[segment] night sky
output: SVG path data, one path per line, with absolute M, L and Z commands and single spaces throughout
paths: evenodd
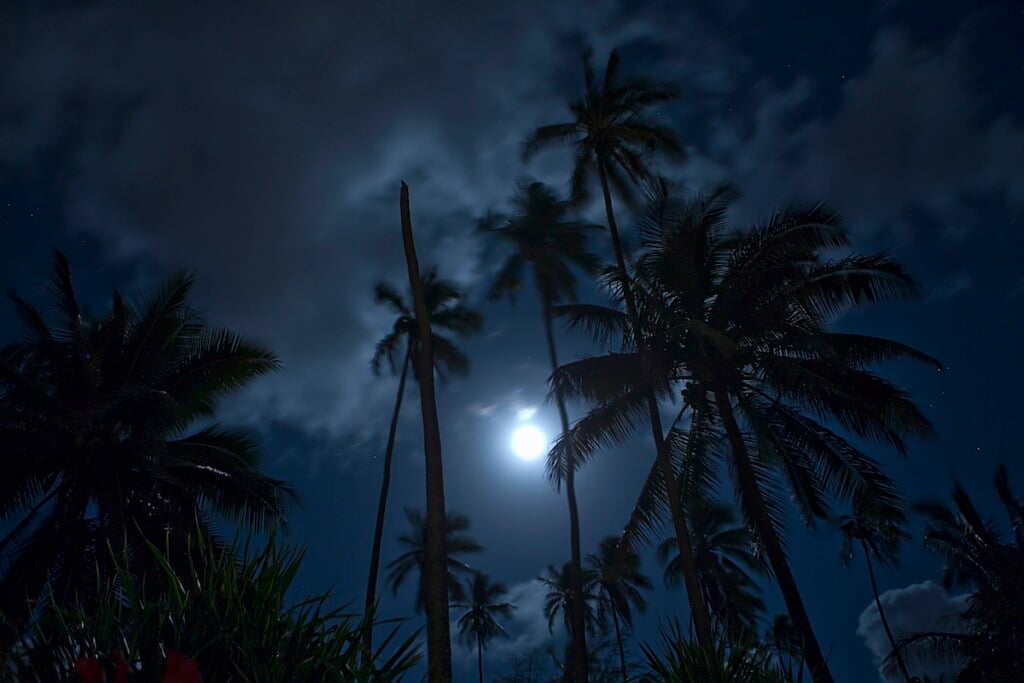
M 409 182 L 421 261 L 460 283 L 486 316 L 485 332 L 465 344 L 474 365 L 470 376 L 440 389 L 448 508 L 468 514 L 485 551 L 470 562 L 513 588 L 519 610 L 487 657 L 493 667 L 548 638 L 534 576 L 568 559 L 566 504 L 544 478 L 543 461 L 521 462 L 507 446 L 520 410 L 539 409 L 533 420 L 554 434 L 558 416 L 545 399 L 548 369 L 534 292 L 528 291 L 513 305 L 482 300 L 501 255 L 473 231 L 476 218 L 505 204 L 517 179 L 527 174 L 565 189 L 571 153 L 548 151 L 524 167 L 519 145 L 531 128 L 565 118 L 565 103 L 583 88 L 578 56 L 588 43 L 602 63 L 609 49 L 621 46 L 626 69 L 678 83 L 684 97 L 662 111 L 679 129 L 690 159 L 660 170 L 697 190 L 728 179 L 744 193 L 732 216 L 739 225 L 794 198 L 827 199 L 842 212 L 861 251 L 887 251 L 900 258 L 922 286 L 921 300 L 841 320 L 842 329 L 892 336 L 939 357 L 949 371 L 894 365 L 885 371 L 915 395 L 937 427 L 938 439 L 914 443 L 909 459 L 873 447 L 911 500 L 947 495 L 954 475 L 995 515 L 990 479 L 997 462 L 1007 461 L 1019 489 L 1024 487 L 1018 437 L 1024 297 L 1024 8 L 1020 2 L 612 2 L 373 2 L 205 3 L 162 9 L 155 3 L 3 2 L 0 18 L 0 283 L 41 304 L 52 249 L 68 254 L 83 298 L 101 312 L 112 288 L 139 292 L 175 270 L 190 269 L 198 280 L 193 303 L 209 320 L 264 341 L 282 357 L 285 369 L 224 404 L 223 420 L 257 429 L 267 450 L 267 469 L 298 486 L 305 506 L 291 517 L 291 540 L 310 546 L 301 581 L 306 593 L 333 587 L 342 600 L 358 600 L 364 586 L 383 447 L 396 381 L 370 374 L 372 347 L 391 321 L 372 301 L 372 284 L 384 278 L 406 289 L 397 205 L 399 180 Z M 839 566 L 840 535 L 823 527 L 813 534 L 793 526 L 790 533 L 793 567 L 837 680 L 850 683 L 877 679 L 871 645 L 882 647 L 877 626 L 859 621 L 871 598 L 862 565 Z M 620 448 L 604 453 L 578 475 L 584 553 L 621 528 L 654 452 L 643 432 Z M 941 565 L 913 539 L 899 568 L 879 575 L 896 626 L 919 627 L 956 599 L 934 584 Z M 405 528 L 402 506 L 423 506 L 423 468 L 417 397 L 410 391 L 401 424 L 383 560 L 395 556 L 394 536 Z M 658 586 L 636 631 L 641 641 L 656 636 L 659 619 L 682 611 L 684 595 L 660 587 L 661 570 L 650 556 L 645 567 Z M 559 339 L 564 360 L 595 351 L 589 341 L 564 332 Z M 10 305 L 0 306 L 0 342 L 14 341 L 18 329 Z M 387 614 L 411 615 L 412 590 L 384 600 Z M 456 650 L 456 678 L 473 670 L 469 652 Z M 783 611 L 780 597 L 768 586 L 769 615 Z M 602 235 L 594 249 L 611 253 Z

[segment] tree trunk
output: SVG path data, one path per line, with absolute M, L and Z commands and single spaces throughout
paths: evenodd
M 795 628 L 802 641 L 802 652 L 814 683 L 833 683 L 833 678 L 814 632 L 780 540 L 769 518 L 753 466 L 727 394 L 717 386 L 714 391 L 715 400 L 732 449 L 738 484 L 745 509 L 754 524 Z
M 368 615 L 374 612 L 376 607 L 376 588 L 378 577 L 381 548 L 390 482 L 393 454 L 398 423 L 411 357 L 412 350 L 411 345 L 407 348 L 396 396 L 385 453 L 383 473 L 379 497 L 376 521 L 371 553 L 364 612 Z M 372 659 L 373 620 L 366 625 L 366 634 L 364 640 L 365 657 Z
M 613 604 L 610 608 L 612 615 L 615 632 L 618 648 L 622 678 L 623 683 L 629 683 L 623 643 L 618 616 Z
M 867 566 L 870 581 L 877 609 L 884 629 L 901 672 L 908 683 L 912 683 L 912 678 L 900 650 L 882 606 L 872 563 L 870 549 L 866 541 L 861 539 L 862 548 Z
M 646 400 L 656 451 L 656 460 L 664 481 L 668 508 L 670 512 L 680 554 L 680 563 L 698 642 L 705 647 L 711 647 L 713 640 L 708 613 L 699 584 L 689 531 L 684 518 L 678 484 L 665 441 L 660 413 L 650 376 L 645 378 L 646 388 Z M 649 375 L 649 350 L 641 328 L 614 214 L 604 161 L 598 159 L 598 173 L 603 194 L 609 232 L 611 236 L 628 315 L 644 370 Z
M 575 490 L 575 468 L 569 467 L 566 472 L 565 479 L 566 495 L 569 513 L 571 559 L 570 564 L 570 606 L 571 642 L 573 667 L 577 681 L 585 682 L 589 680 L 589 666 L 585 619 L 579 515 Z M 542 300 L 542 310 L 545 335 L 553 374 L 559 368 L 552 326 L 552 313 L 550 301 Z M 556 403 L 560 418 L 563 435 L 567 434 L 570 428 L 567 410 L 561 397 L 556 397 Z
M 420 394 L 423 426 L 426 482 L 426 515 L 425 552 L 423 569 L 424 597 L 427 625 L 428 679 L 430 683 L 450 683 L 452 679 L 448 589 L 447 583 L 446 512 L 441 441 L 434 384 L 429 314 L 425 302 L 413 236 L 410 212 L 408 187 L 403 181 L 400 194 L 401 223 L 408 274 L 418 328 L 418 362 L 416 366 Z
M 478 662 L 479 683 L 484 683 L 483 668 L 482 652 L 483 648 L 482 642 L 482 638 L 479 633 L 477 636 Z

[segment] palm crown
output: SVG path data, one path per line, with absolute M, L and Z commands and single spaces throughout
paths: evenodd
M 424 607 L 423 568 L 426 552 L 426 521 L 422 511 L 406 507 L 405 514 L 412 531 L 398 537 L 400 544 L 407 549 L 387 566 L 390 572 L 388 577 L 393 593 L 397 592 L 411 572 L 415 571 L 419 572 L 420 578 L 417 589 L 416 604 L 417 611 L 422 611 Z M 447 565 L 448 577 L 447 581 L 450 598 L 456 601 L 465 600 L 462 584 L 459 580 L 458 573 L 468 573 L 474 570 L 458 556 L 482 551 L 482 547 L 466 534 L 470 526 L 469 517 L 451 511 L 446 517 L 446 546 L 448 554 Z
M 560 145 L 574 145 L 575 151 L 571 181 L 571 197 L 575 203 L 587 199 L 592 172 L 596 169 L 628 202 L 633 195 L 630 185 L 649 176 L 648 159 L 651 152 L 657 150 L 679 156 L 683 151 L 673 129 L 652 119 L 649 108 L 674 100 L 678 96 L 672 87 L 640 78 L 622 78 L 619 54 L 615 50 L 610 53 L 603 78 L 599 79 L 594 71 L 589 50 L 585 55 L 583 64 L 585 91 L 582 98 L 569 104 L 572 121 L 542 126 L 535 130 L 523 145 L 523 156 L 527 159 L 545 147 Z
M 465 588 L 468 601 L 463 603 L 455 603 L 452 607 L 466 609 L 465 613 L 459 618 L 457 625 L 460 635 L 467 644 L 479 644 L 484 647 L 494 638 L 506 634 L 504 629 L 496 618 L 510 615 L 515 606 L 502 600 L 508 591 L 504 584 L 491 582 L 486 575 L 477 572 L 465 581 Z
M 2 588 L 6 599 L 34 598 L 47 583 L 57 597 L 88 593 L 99 568 L 111 569 L 112 553 L 127 543 L 135 570 L 143 573 L 152 554 L 144 546 L 149 541 L 175 553 L 186 545 L 187 534 L 197 528 L 214 538 L 214 517 L 238 521 L 260 528 L 280 523 L 295 494 L 288 485 L 261 472 L 257 446 L 245 433 L 211 424 L 190 432 L 196 421 L 210 422 L 221 397 L 279 366 L 271 352 L 229 331 L 213 329 L 185 303 L 193 281 L 186 275 L 174 276 L 146 297 L 128 302 L 115 292 L 109 313 L 97 318 L 83 311 L 77 301 L 67 260 L 58 253 L 49 290 L 52 301 L 51 319 L 15 295 L 11 295 L 24 327 L 23 338 L 0 353 L 0 447 L 6 470 L 0 488 L 0 511 L 6 518 L 23 517 L 3 541 L 8 562 Z
M 466 336 L 479 330 L 482 325 L 482 316 L 462 303 L 463 296 L 456 285 L 439 277 L 436 270 L 431 268 L 422 277 L 423 291 L 431 326 L 431 347 L 436 371 L 442 380 L 449 374 L 464 375 L 469 372 L 469 359 L 450 339 L 438 331 L 445 330 L 460 336 Z M 389 284 L 381 282 L 375 286 L 375 297 L 378 302 L 387 305 L 397 316 L 390 331 L 378 342 L 372 361 L 372 367 L 375 373 L 379 373 L 385 360 L 394 371 L 403 345 L 415 370 L 418 329 L 411 303 L 405 299 Z

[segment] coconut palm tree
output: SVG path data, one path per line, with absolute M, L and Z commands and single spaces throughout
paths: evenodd
M 598 227 L 571 219 L 569 204 L 559 199 L 550 188 L 539 182 L 521 181 L 513 198 L 513 212 L 509 215 L 490 215 L 480 222 L 480 228 L 508 245 L 512 250 L 500 268 L 489 294 L 492 299 L 505 297 L 512 299 L 523 289 L 525 272 L 529 270 L 540 300 L 543 327 L 552 373 L 558 369 L 558 358 L 553 329 L 553 307 L 560 302 L 576 302 L 576 278 L 574 268 L 590 274 L 597 270 L 597 260 L 587 249 L 588 233 Z M 575 589 L 571 592 L 577 601 L 571 608 L 573 647 L 581 651 L 584 667 L 588 659 L 582 600 L 582 555 L 580 545 L 580 524 L 575 485 L 575 470 L 558 462 L 549 472 L 557 488 L 564 479 L 569 514 L 570 562 Z M 570 425 L 565 400 L 555 397 L 563 434 L 568 433 Z M 585 668 L 579 680 L 589 680 Z
M 279 366 L 272 352 L 230 331 L 214 328 L 186 304 L 193 280 L 188 274 L 173 276 L 151 292 L 129 302 L 115 292 L 107 314 L 92 316 L 79 305 L 68 260 L 57 252 L 49 290 L 52 305 L 48 316 L 13 293 L 11 297 L 24 328 L 22 340 L 0 351 L 0 456 L 5 464 L 0 491 L 0 513 L 6 520 L 18 520 L 0 542 L 5 568 L 0 585 L 0 609 L 10 617 L 27 616 L 26 605 L 47 590 L 58 602 L 88 595 L 96 588 L 97 574 L 112 574 L 114 557 L 124 547 L 138 576 L 155 572 L 148 543 L 164 548 L 172 559 L 181 557 L 191 534 L 198 531 L 220 546 L 214 527 L 218 518 L 262 530 L 283 523 L 287 508 L 297 499 L 293 488 L 261 471 L 259 449 L 248 433 L 211 424 L 221 398 Z
M 802 648 L 802 639 L 796 631 L 790 618 L 787 614 L 776 614 L 765 633 L 765 642 L 774 651 L 778 667 L 782 673 L 785 681 L 793 683 L 802 683 L 805 669 Z
M 786 487 L 805 520 L 828 519 L 830 498 L 860 507 L 871 501 L 871 514 L 895 520 L 906 515 L 894 486 L 877 462 L 823 422 L 830 421 L 861 438 L 883 441 L 905 455 L 908 437 L 931 435 L 931 425 L 906 393 L 870 369 L 874 363 L 894 359 L 911 359 L 942 367 L 933 358 L 908 346 L 882 338 L 830 331 L 829 326 L 840 314 L 869 304 L 913 298 L 917 288 L 900 266 L 885 255 L 852 255 L 828 260 L 826 253 L 848 248 L 849 239 L 836 214 L 821 204 L 790 205 L 748 231 L 729 230 L 724 217 L 735 194 L 726 187 L 680 204 L 664 182 L 652 189 L 642 222 L 644 252 L 634 268 L 632 285 L 643 305 L 644 334 L 658 344 L 647 368 L 666 396 L 676 393 L 697 417 L 715 426 L 704 434 L 724 433 L 727 448 L 722 451 L 737 490 L 741 509 L 775 577 L 804 646 L 808 667 L 816 683 L 832 680 L 785 553 L 781 535 L 784 501 L 779 494 Z M 638 359 L 635 353 L 587 359 L 562 367 L 553 380 L 553 391 L 601 399 L 604 434 L 574 440 L 590 446 L 617 435 L 640 415 L 640 400 L 651 388 L 635 381 Z M 620 315 L 613 311 L 604 317 L 590 316 L 594 326 Z
M 411 528 L 409 533 L 401 534 L 397 539 L 406 550 L 386 566 L 389 571 L 388 579 L 392 592 L 396 594 L 410 574 L 415 571 L 420 575 L 415 605 L 417 612 L 423 613 L 425 606 L 425 578 L 423 570 L 426 556 L 426 519 L 420 510 L 406 507 L 404 512 Z M 448 593 L 450 599 L 460 601 L 465 599 L 463 587 L 458 575 L 462 573 L 474 573 L 473 569 L 461 559 L 463 555 L 480 552 L 484 549 L 466 533 L 471 525 L 469 518 L 453 511 L 446 518 L 446 544 L 448 555 L 446 560 Z
M 912 683 L 912 679 L 882 606 L 874 569 L 874 560 L 883 566 L 890 567 L 898 563 L 898 554 L 900 546 L 909 536 L 891 520 L 882 520 L 875 516 L 854 514 L 841 517 L 837 522 L 843 536 L 843 546 L 840 558 L 844 566 L 850 566 L 855 553 L 854 546 L 859 545 L 864 557 L 876 607 L 884 630 L 892 648 L 891 652 L 906 683 Z
M 1005 533 L 992 521 L 985 519 L 970 496 L 958 482 L 954 485 L 952 506 L 936 502 L 921 503 L 919 508 L 927 520 L 924 537 L 925 547 L 946 559 L 942 579 L 944 586 L 969 586 L 975 589 L 968 597 L 965 611 L 958 620 L 956 632 L 942 631 L 914 634 L 900 639 L 898 651 L 907 659 L 924 660 L 935 658 L 960 660 L 965 665 L 955 680 L 965 683 L 988 681 L 1002 683 L 1021 680 L 1024 675 L 1024 566 L 1024 504 L 1011 488 L 1007 467 L 999 466 L 994 477 L 994 487 L 1010 523 L 1010 534 Z M 893 656 L 885 662 L 887 670 L 894 671 L 898 664 Z
M 647 608 L 643 592 L 652 588 L 650 580 L 642 573 L 640 556 L 630 549 L 621 545 L 619 537 L 611 536 L 602 540 L 597 553 L 588 555 L 588 567 L 594 577 L 594 587 L 598 597 L 598 617 L 603 622 L 610 616 L 614 628 L 623 683 L 628 683 L 629 679 L 621 630 L 620 621 L 632 626 L 634 610 L 642 613 Z
M 737 520 L 734 510 L 729 506 L 705 500 L 688 512 L 687 520 L 692 535 L 695 559 L 702 590 L 709 608 L 717 623 L 723 626 L 730 638 L 738 642 L 756 637 L 759 620 L 764 608 L 758 583 L 752 574 L 762 571 L 762 562 L 755 556 L 748 529 Z M 681 582 L 675 538 L 665 538 L 657 549 L 658 560 L 664 565 L 664 581 L 666 586 L 677 587 Z
M 573 603 L 574 582 L 572 578 L 572 569 L 567 562 L 561 569 L 556 569 L 552 564 L 548 566 L 545 574 L 537 578 L 547 589 L 544 610 L 544 614 L 548 621 L 549 630 L 553 631 L 557 618 L 561 616 L 567 632 L 571 638 L 573 625 L 570 619 L 570 610 Z M 585 567 L 582 578 L 585 627 L 589 634 L 596 632 L 597 622 L 594 606 L 598 599 L 595 589 L 596 575 Z
M 478 572 L 466 580 L 466 587 L 469 601 L 452 605 L 466 610 L 456 623 L 461 638 L 465 644 L 475 644 L 477 651 L 479 682 L 484 682 L 482 651 L 493 638 L 507 634 L 496 618 L 508 616 L 515 607 L 511 603 L 499 601 L 508 593 L 506 587 L 500 583 L 492 583 L 486 575 Z
M 375 286 L 375 301 L 386 306 L 396 315 L 391 331 L 378 342 L 372 361 L 373 374 L 379 375 L 386 360 L 392 372 L 399 372 L 399 382 L 387 440 L 365 599 L 365 610 L 368 615 L 376 606 L 376 589 L 396 434 L 408 374 L 418 355 L 418 329 L 410 297 L 404 300 L 391 285 L 381 282 Z M 454 284 L 440 278 L 435 269 L 430 269 L 421 277 L 424 299 L 429 313 L 434 370 L 442 380 L 449 375 L 466 375 L 469 369 L 469 360 L 451 339 L 443 335 L 442 330 L 464 338 L 482 327 L 482 316 L 462 303 L 462 294 Z M 372 652 L 372 630 L 367 630 L 365 648 L 367 652 Z M 402 357 L 400 371 L 396 361 Z
M 617 267 L 617 285 L 620 289 L 641 362 L 637 368 L 646 380 L 651 358 L 644 335 L 640 333 L 637 304 L 631 288 L 626 266 L 626 257 L 616 222 L 612 196 L 613 187 L 624 201 L 632 204 L 637 184 L 651 179 L 650 156 L 655 152 L 680 157 L 683 149 L 672 129 L 657 122 L 649 111 L 654 107 L 674 100 L 678 96 L 673 88 L 640 78 L 622 78 L 619 56 L 615 50 L 610 53 L 603 77 L 599 80 L 593 70 L 589 50 L 583 59 L 584 97 L 568 105 L 573 120 L 539 127 L 525 141 L 523 151 L 524 161 L 546 147 L 570 145 L 575 149 L 570 185 L 573 199 L 578 202 L 585 200 L 595 172 L 602 192 L 607 223 Z M 679 498 L 671 460 L 667 447 L 654 387 L 649 385 L 644 392 L 645 405 L 655 445 L 656 462 L 662 473 L 665 498 L 679 546 L 682 569 L 698 641 L 711 646 L 712 636 L 706 606 L 702 604 L 688 533 L 682 512 L 675 503 Z

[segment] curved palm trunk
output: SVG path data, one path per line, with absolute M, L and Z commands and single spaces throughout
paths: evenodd
M 709 648 L 713 642 L 707 607 L 703 599 L 698 579 L 689 532 L 680 503 L 679 487 L 667 450 L 660 413 L 653 389 L 648 382 L 646 401 L 656 450 L 656 460 L 664 482 L 667 501 L 680 554 L 680 563 L 698 643 Z M 597 166 L 603 195 L 609 230 L 611 236 L 628 315 L 633 329 L 642 363 L 646 364 L 649 353 L 646 341 L 641 333 L 635 300 L 629 281 L 622 247 L 615 219 L 604 161 L 599 159 Z
M 390 483 L 393 453 L 397 429 L 411 357 L 411 345 L 407 350 L 399 382 L 385 453 L 384 466 L 379 498 L 370 562 L 364 613 L 369 614 L 376 609 L 376 587 L 378 578 L 381 547 Z M 365 657 L 372 658 L 373 623 L 369 622 L 366 627 L 364 642 Z
M 618 616 L 616 611 L 613 606 L 611 609 L 614 627 L 617 643 L 619 655 L 622 678 L 623 683 L 629 683 L 623 643 Z
M 861 538 L 861 543 L 867 566 L 870 581 L 877 609 L 884 629 L 901 672 L 908 683 L 912 683 L 912 678 L 898 645 L 881 604 L 869 546 L 865 540 Z
M 434 384 L 429 313 L 425 303 L 411 224 L 408 187 L 403 181 L 400 194 L 400 206 L 403 241 L 419 336 L 417 374 L 420 393 L 424 440 L 426 483 L 426 525 L 423 575 L 425 608 L 427 621 L 428 680 L 432 683 L 450 683 L 452 679 L 446 541 L 446 512 L 441 441 Z
M 752 463 L 728 397 L 721 389 L 715 388 L 714 393 L 716 404 L 732 449 L 738 484 L 745 509 L 754 524 L 787 607 L 791 619 L 802 641 L 802 652 L 814 683 L 833 683 L 833 678 L 814 632 L 807 612 L 778 535 L 769 518 Z
M 570 613 L 570 636 L 572 640 L 573 667 L 577 681 L 585 682 L 589 680 L 588 667 L 588 651 L 586 639 L 585 616 L 582 580 L 582 565 L 579 518 L 574 482 L 575 468 L 569 467 L 566 472 L 565 483 L 570 525 L 571 572 L 570 577 L 571 592 L 569 609 Z M 553 374 L 559 368 L 552 326 L 552 311 L 549 301 L 542 301 L 544 329 Z M 561 397 L 555 397 L 560 419 L 563 435 L 567 434 L 570 428 L 567 410 Z
M 482 654 L 483 646 L 481 634 L 477 634 L 478 665 L 479 683 L 484 683 L 483 668 L 483 663 Z

